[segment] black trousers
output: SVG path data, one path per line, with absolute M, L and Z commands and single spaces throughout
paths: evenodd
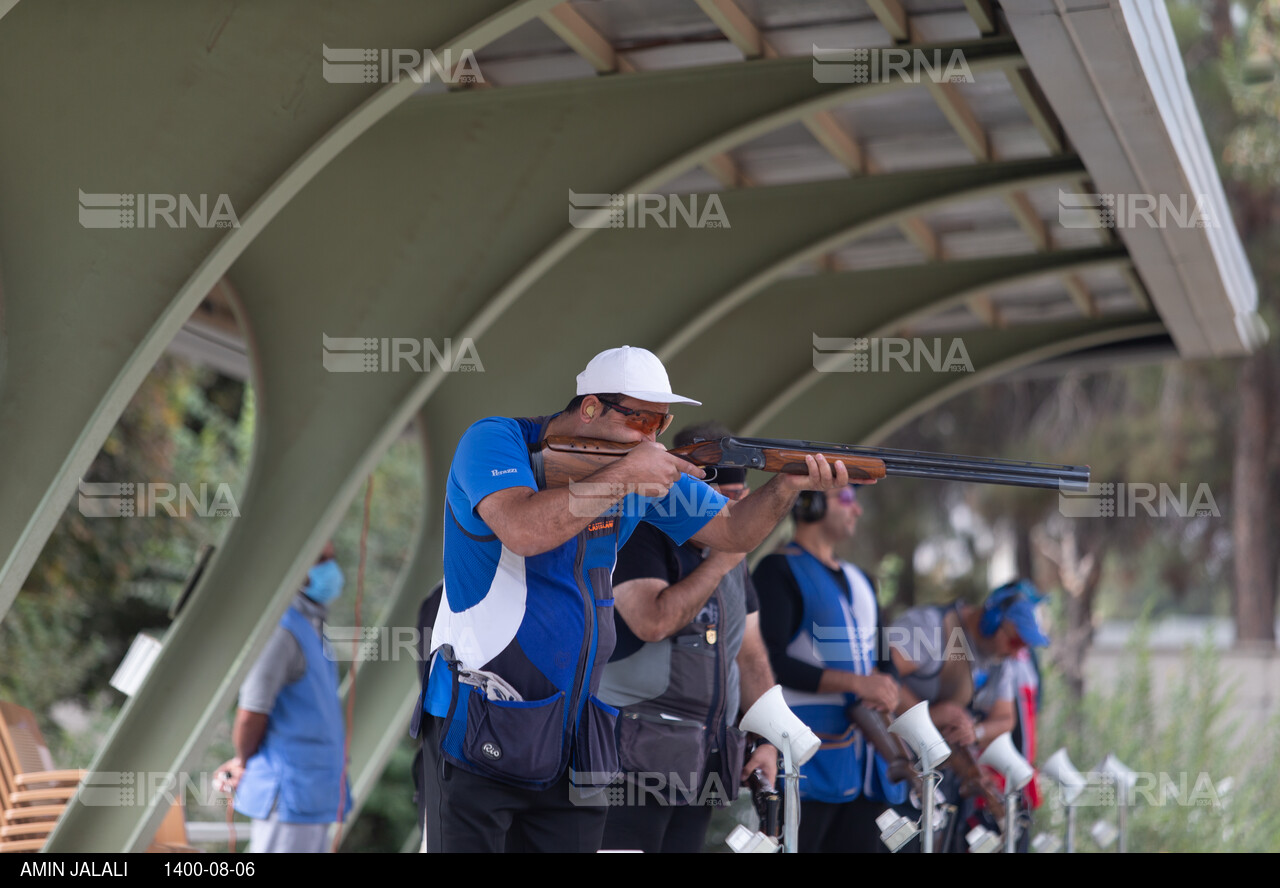
M 540 791 L 517 788 L 461 769 L 444 760 L 440 750 L 440 718 L 424 716 L 422 728 L 424 733 L 422 786 L 424 791 L 427 849 L 429 853 L 525 853 L 538 852 L 571 853 L 576 852 L 595 853 L 601 846 L 606 810 L 600 803 L 575 804 L 567 772 L 554 786 Z
M 602 848 L 614 850 L 639 850 L 645 853 L 701 853 L 715 807 L 703 805 L 661 805 L 648 798 L 649 804 L 623 805 L 608 808 Z
M 860 797 L 852 801 L 843 803 L 828 803 L 805 799 L 801 805 L 801 814 L 798 835 L 798 851 L 802 853 L 890 853 L 879 838 L 880 830 L 874 819 L 891 806 L 883 802 Z

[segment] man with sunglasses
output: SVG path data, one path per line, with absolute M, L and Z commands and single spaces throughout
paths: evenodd
M 737 797 L 737 787 L 759 768 L 771 784 L 776 776 L 778 750 L 762 743 L 746 757 L 747 736 L 735 727 L 741 714 L 775 684 L 759 629 L 758 601 L 742 553 L 713 552 L 692 542 L 678 545 L 653 525 L 640 525 L 620 552 L 613 574 L 617 644 L 601 680 L 599 698 L 620 709 L 619 752 L 623 773 L 608 811 L 603 848 L 691 854 L 702 850 L 714 807 L 729 804 Z M 748 492 L 745 468 L 719 468 L 710 484 L 737 508 Z M 732 436 L 728 428 L 714 421 L 683 428 L 674 439 L 675 447 Z
M 618 549 L 642 520 L 657 527 L 679 545 L 691 541 L 717 551 L 747 552 L 759 545 L 791 506 L 800 489 L 822 490 L 848 484 L 846 467 L 807 456 L 808 475 L 777 475 L 751 496 L 727 511 L 727 499 L 704 485 L 705 471 L 668 453 L 655 439 L 671 423 L 670 405 L 700 403 L 673 393 L 661 361 L 645 349 L 626 346 L 598 353 L 577 378 L 577 394 L 559 414 L 525 419 L 490 417 L 473 424 L 461 438 L 448 476 L 444 522 L 444 593 L 432 636 L 432 658 L 411 732 L 423 731 L 428 851 L 596 851 L 601 844 L 609 786 L 619 770 L 614 728 L 617 711 L 596 696 L 601 672 L 614 647 L 612 573 Z M 626 455 L 569 487 L 540 489 L 529 452 L 547 436 L 593 438 L 634 445 Z
M 981 748 L 1015 726 L 1015 670 L 1002 668 L 1010 658 L 1029 646 L 1044 647 L 1049 642 L 1037 623 L 1034 609 L 1041 599 L 1031 582 L 1022 579 L 1003 585 L 992 592 L 980 607 L 960 600 L 947 608 L 925 607 L 907 611 L 894 624 L 891 640 L 892 658 L 905 690 L 900 712 L 923 700 L 930 701 L 930 715 L 949 743 L 977 743 Z M 954 669 L 958 679 L 948 674 Z
M 1026 683 L 1021 666 L 1032 647 L 1046 647 L 1049 641 L 1038 624 L 1034 609 L 1043 597 L 1027 579 L 1004 584 L 989 594 L 981 606 L 959 601 L 947 607 L 919 607 L 905 612 L 894 624 L 889 634 L 892 658 L 903 685 L 899 712 L 922 701 L 929 701 L 931 718 L 946 740 L 953 745 L 977 745 L 981 750 L 1002 734 L 1013 730 L 1018 724 L 1021 689 Z M 962 800 L 960 819 L 971 826 L 983 820 L 990 829 L 1003 829 L 979 811 L 976 800 Z M 956 797 L 956 778 L 948 772 L 942 791 Z M 1024 748 L 1033 748 L 1034 736 L 1023 736 Z M 959 828 L 953 834 L 961 838 L 968 830 Z M 951 850 L 964 851 L 962 840 Z
M 880 615 L 874 585 L 863 571 L 837 556 L 836 549 L 854 536 L 862 513 L 856 486 L 801 494 L 793 510 L 796 526 L 794 541 L 782 552 L 762 559 L 753 576 L 760 598 L 764 640 L 788 705 L 824 741 L 818 752 L 801 770 L 802 814 L 798 834 L 800 852 L 883 852 L 875 819 L 887 806 L 907 800 L 907 785 L 888 780 L 888 763 L 871 749 L 849 718 L 848 707 L 856 702 L 889 715 L 897 710 L 899 689 L 879 640 Z

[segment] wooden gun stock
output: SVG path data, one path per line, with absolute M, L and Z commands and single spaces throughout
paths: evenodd
M 981 795 L 988 809 L 997 822 L 1003 822 L 1005 810 L 1003 801 L 977 763 L 978 753 L 973 745 L 952 744 L 950 756 L 944 766 L 954 771 L 961 780 L 960 793 L 966 798 Z
M 910 757 L 900 738 L 888 731 L 888 724 L 883 714 L 860 703 L 854 703 L 847 708 L 846 715 L 850 722 L 857 726 L 864 736 L 888 764 L 888 777 L 895 782 L 907 780 L 918 797 L 922 797 L 923 790 L 922 779 L 911 763 Z

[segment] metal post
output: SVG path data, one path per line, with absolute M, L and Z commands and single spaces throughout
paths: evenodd
M 1067 808 L 1067 815 L 1065 846 L 1065 853 L 1075 853 L 1076 822 L 1076 807 L 1070 804 Z
M 934 810 L 935 792 L 937 772 L 930 770 L 922 773 L 923 792 L 921 829 L 922 853 L 934 853 Z
M 784 766 L 785 789 L 784 802 L 784 853 L 798 853 L 798 828 L 800 816 L 800 802 L 798 785 L 799 775 L 798 768 L 794 767 L 790 737 L 783 731 L 782 738 L 782 750 Z
M 1118 853 L 1127 853 L 1128 848 L 1127 843 L 1127 805 L 1123 799 L 1118 806 Z
M 1017 827 L 1018 815 L 1017 806 L 1019 794 L 1016 790 L 1005 794 L 1005 822 L 1004 826 L 1005 838 L 1005 853 L 1016 853 L 1017 837 Z

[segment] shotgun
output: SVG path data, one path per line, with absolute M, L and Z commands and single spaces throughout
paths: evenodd
M 976 747 L 962 744 L 951 744 L 951 754 L 944 766 L 954 771 L 960 781 L 960 794 L 967 798 L 977 795 L 982 797 L 987 808 L 997 823 L 1003 823 L 1005 810 L 1003 801 L 977 763 Z
M 768 781 L 763 770 L 757 767 L 748 778 L 748 784 L 752 794 L 753 803 L 761 820 L 761 830 L 764 834 L 773 838 L 781 838 L 781 820 L 782 796 L 772 783 Z
M 870 484 L 889 476 L 927 478 L 1087 492 L 1090 474 L 1089 466 L 1071 466 L 795 440 L 728 437 L 712 440 L 702 440 L 667 451 L 700 467 L 741 467 L 775 473 L 807 474 L 805 455 L 824 454 L 828 461 L 845 463 L 851 483 Z M 531 447 L 531 463 L 541 489 L 563 487 L 582 480 L 626 454 L 636 445 L 588 438 L 549 436 Z
M 859 729 L 874 748 L 888 764 L 888 776 L 893 782 L 908 781 L 919 798 L 923 798 L 923 787 L 921 777 L 912 766 L 908 754 L 899 737 L 888 732 L 884 715 L 860 703 L 853 703 L 846 708 L 846 718 Z

